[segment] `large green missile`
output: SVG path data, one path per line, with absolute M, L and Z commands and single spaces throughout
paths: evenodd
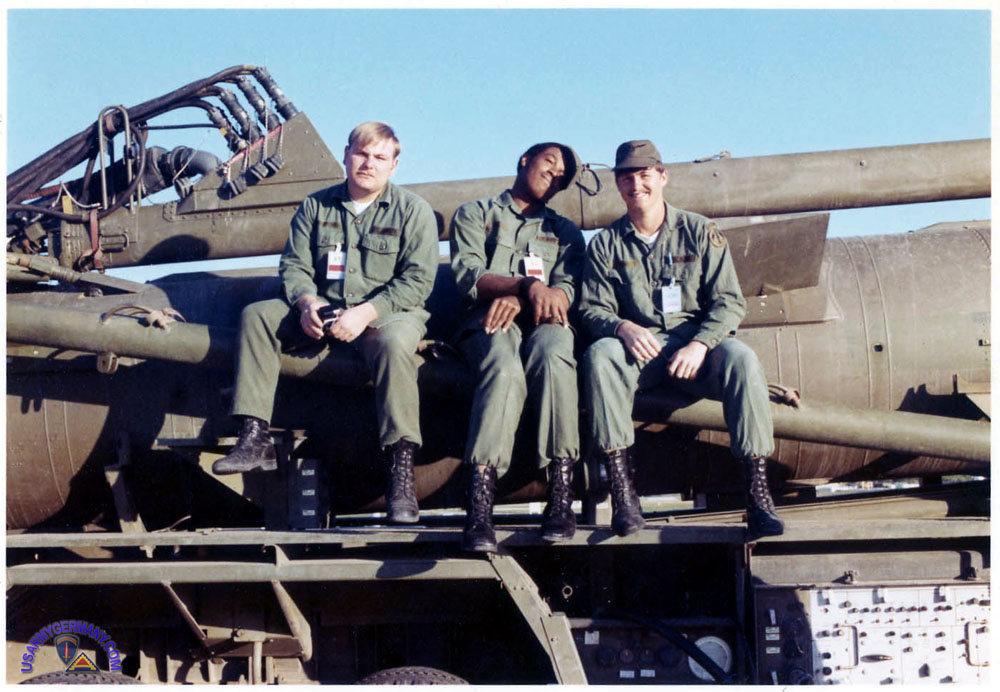
M 236 333 L 230 328 L 175 322 L 163 327 L 148 325 L 148 320 L 122 315 L 108 315 L 14 302 L 8 303 L 7 336 L 9 341 L 65 348 L 100 354 L 158 360 L 231 370 L 234 359 Z M 898 453 L 979 462 L 990 462 L 990 424 L 905 412 L 864 410 L 822 402 L 807 402 L 797 407 L 772 403 L 776 437 L 812 442 L 869 448 Z M 357 386 L 366 384 L 367 377 L 351 358 L 331 357 L 327 350 L 319 347 L 309 352 L 282 355 L 281 374 L 294 378 L 318 380 L 340 385 Z M 671 423 L 717 430 L 727 430 L 720 402 L 704 400 L 678 409 L 670 396 L 654 395 L 642 396 L 637 404 L 640 420 Z M 454 388 L 471 387 L 471 380 L 458 360 L 419 359 L 420 387 L 436 389 L 436 393 L 454 394 Z
M 667 194 L 671 204 L 716 218 L 775 214 L 984 197 L 990 196 L 990 139 L 909 145 L 668 164 L 670 179 Z M 344 173 L 303 112 L 284 124 L 284 147 L 289 165 L 229 200 L 221 193 L 227 183 L 223 174 L 215 171 L 202 178 L 188 197 L 176 203 L 118 210 L 101 221 L 100 234 L 105 266 L 115 267 L 253 256 L 281 253 L 287 239 L 288 223 L 298 205 L 307 194 L 340 181 Z M 584 229 L 602 228 L 625 212 L 610 170 L 587 170 L 577 183 L 554 197 L 550 206 Z M 513 184 L 513 176 L 405 185 L 432 204 L 442 240 L 447 237 L 449 221 L 457 207 L 470 200 L 493 196 Z M 71 266 L 91 249 L 92 239 L 87 224 L 63 221 L 51 243 L 62 265 Z

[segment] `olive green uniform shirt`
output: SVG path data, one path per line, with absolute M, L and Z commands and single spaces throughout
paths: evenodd
M 547 286 L 564 290 L 572 305 L 576 296 L 576 288 L 582 269 L 584 250 L 583 237 L 576 225 L 547 207 L 532 215 L 523 215 L 515 206 L 511 191 L 507 190 L 496 197 L 466 203 L 457 210 L 452 220 L 450 236 L 451 262 L 459 292 L 465 305 L 474 305 L 478 299 L 476 284 L 483 274 L 488 273 L 506 277 L 525 277 L 524 260 L 531 253 L 542 258 Z
M 346 181 L 309 195 L 303 202 L 291 221 L 289 239 L 278 265 L 285 299 L 292 305 L 304 294 L 314 294 L 336 307 L 345 308 L 371 301 L 380 318 L 399 312 L 408 312 L 426 322 L 428 315 L 423 306 L 432 289 L 437 267 L 437 225 L 430 206 L 424 199 L 389 183 L 379 197 L 357 217 L 344 203 L 350 199 Z M 344 279 L 326 279 L 328 254 L 338 243 L 345 250 Z
M 360 352 L 373 380 L 381 446 L 388 446 L 403 438 L 420 445 L 419 406 L 415 352 L 429 316 L 423 305 L 431 290 L 438 265 L 437 226 L 428 202 L 391 184 L 358 216 L 344 204 L 350 199 L 345 182 L 307 196 L 291 221 L 289 238 L 279 264 L 283 297 L 251 304 L 243 311 L 237 349 L 236 377 L 232 413 L 271 420 L 282 351 L 315 342 L 303 333 L 294 304 L 304 294 L 316 295 L 338 308 L 352 307 L 369 300 L 379 315 L 359 338 L 349 344 L 330 339 L 330 352 Z M 329 253 L 338 243 L 344 252 L 344 279 L 327 279 Z
M 588 249 L 581 294 L 580 317 L 583 326 L 596 338 L 614 336 L 619 325 L 626 319 L 660 334 L 670 332 L 689 341 L 698 339 L 712 349 L 727 336 L 734 334 L 745 313 L 746 305 L 731 258 L 728 244 L 717 231 L 710 232 L 708 218 L 666 205 L 666 216 L 658 237 L 651 247 L 643 241 L 627 215 L 620 218 L 593 238 Z M 680 285 L 681 311 L 663 312 L 660 289 L 672 282 Z
M 578 416 L 579 404 L 573 330 L 550 324 L 533 325 L 531 309 L 523 310 L 507 332 L 486 333 L 481 322 L 492 301 L 480 300 L 476 284 L 485 273 L 508 277 L 527 277 L 524 259 L 532 254 L 541 258 L 547 286 L 563 289 L 572 304 L 577 295 L 585 245 L 581 232 L 572 222 L 546 207 L 531 215 L 520 213 L 509 189 L 498 196 L 463 204 L 452 218 L 450 239 L 452 268 L 465 310 L 457 336 L 457 344 L 472 368 L 477 384 L 472 403 L 468 437 L 464 456 L 465 462 L 495 467 L 502 476 L 509 466 L 516 432 L 526 403 L 531 412 L 526 422 L 533 426 L 537 466 L 544 467 L 554 458 L 579 459 L 580 453 Z
M 773 429 L 765 373 L 752 349 L 732 338 L 745 313 L 745 303 L 732 262 L 727 242 L 705 217 L 666 205 L 666 217 L 658 236 L 650 247 L 638 234 L 627 214 L 599 233 L 589 244 L 581 294 L 580 319 L 596 339 L 584 357 L 584 398 L 588 427 L 595 446 L 602 451 L 626 448 L 634 443 L 634 427 L 631 415 L 636 391 L 665 383 L 699 397 L 708 396 L 722 400 L 732 451 L 738 458 L 770 455 L 774 450 Z M 659 357 L 647 363 L 638 363 L 615 334 L 619 325 L 627 319 L 652 331 L 662 348 Z M 692 381 L 667 377 L 668 357 L 694 339 L 709 347 L 700 375 Z M 664 312 L 660 288 L 673 283 L 680 287 L 680 310 Z

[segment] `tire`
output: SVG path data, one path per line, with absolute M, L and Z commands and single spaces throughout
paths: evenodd
M 19 684 L 143 684 L 135 678 L 119 673 L 105 671 L 87 672 L 57 671 L 43 674 L 25 680 Z
M 372 685 L 468 685 L 467 681 L 457 676 L 435 668 L 412 666 L 406 666 L 382 670 L 371 674 L 360 680 L 357 684 Z

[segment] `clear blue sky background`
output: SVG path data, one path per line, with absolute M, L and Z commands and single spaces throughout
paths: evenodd
M 556 10 L 47 10 L 13 9 L 7 12 L 7 165 L 12 171 L 88 125 L 106 105 L 134 105 L 238 63 L 264 64 L 298 108 L 306 112 L 335 153 L 341 149 L 349 129 L 362 120 L 377 119 L 393 124 L 405 146 L 395 182 L 420 182 L 513 174 L 517 154 L 533 142 L 554 139 L 572 144 L 586 161 L 612 163 L 615 145 L 629 138 L 652 138 L 668 161 L 685 161 L 727 150 L 737 157 L 990 137 L 990 14 L 984 10 L 947 11 L 621 10 L 568 9 Z M 833 213 L 830 235 L 867 234 L 906 231 L 941 221 L 989 218 L 988 199 Z M 225 156 L 223 141 L 212 131 L 159 132 L 151 144 L 193 144 Z M 179 122 L 203 121 L 199 111 L 187 109 L 175 119 Z

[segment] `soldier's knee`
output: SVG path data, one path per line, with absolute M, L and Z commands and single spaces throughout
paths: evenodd
M 366 332 L 362 337 L 361 347 L 367 361 L 371 364 L 404 363 L 411 360 L 416 351 L 417 339 L 412 339 L 404 332 L 379 329 Z
M 588 347 L 584 355 L 584 361 L 585 369 L 589 372 L 600 372 L 612 368 L 617 370 L 624 361 L 625 355 L 624 349 L 620 340 L 613 337 L 606 337 L 596 341 Z
M 732 339 L 726 339 L 715 348 L 721 349 L 720 353 L 722 369 L 730 376 L 745 378 L 757 375 L 761 370 L 761 365 L 754 351 L 747 345 Z
M 240 318 L 240 329 L 244 332 L 250 332 L 273 331 L 276 327 L 271 325 L 272 320 L 271 316 L 272 310 L 270 305 L 271 301 L 260 301 L 248 305 L 242 310 Z
M 260 322 L 262 312 L 260 303 L 252 303 L 242 308 L 240 321 L 242 326 L 252 322 Z
M 519 379 L 523 380 L 524 376 L 523 366 L 519 357 L 515 354 L 511 354 L 504 352 L 494 353 L 483 363 L 483 373 L 491 377 L 507 379 Z
M 371 338 L 372 343 L 376 351 L 383 354 L 390 355 L 412 355 L 416 350 L 418 339 L 402 330 L 393 330 L 379 329 L 373 331 Z
M 519 354 L 503 349 L 494 349 L 481 363 L 479 369 L 479 378 L 481 382 L 487 382 L 491 388 L 497 388 L 516 393 L 520 392 L 522 396 L 526 395 L 526 387 L 524 366 L 521 361 Z
M 531 337 L 532 341 L 550 349 L 568 348 L 572 349 L 574 336 L 573 331 L 558 324 L 541 324 L 536 327 Z
M 572 332 L 558 325 L 540 325 L 547 328 L 533 338 L 527 355 L 528 369 L 539 367 L 548 370 L 562 370 L 575 371 L 576 363 L 573 353 L 573 341 Z

